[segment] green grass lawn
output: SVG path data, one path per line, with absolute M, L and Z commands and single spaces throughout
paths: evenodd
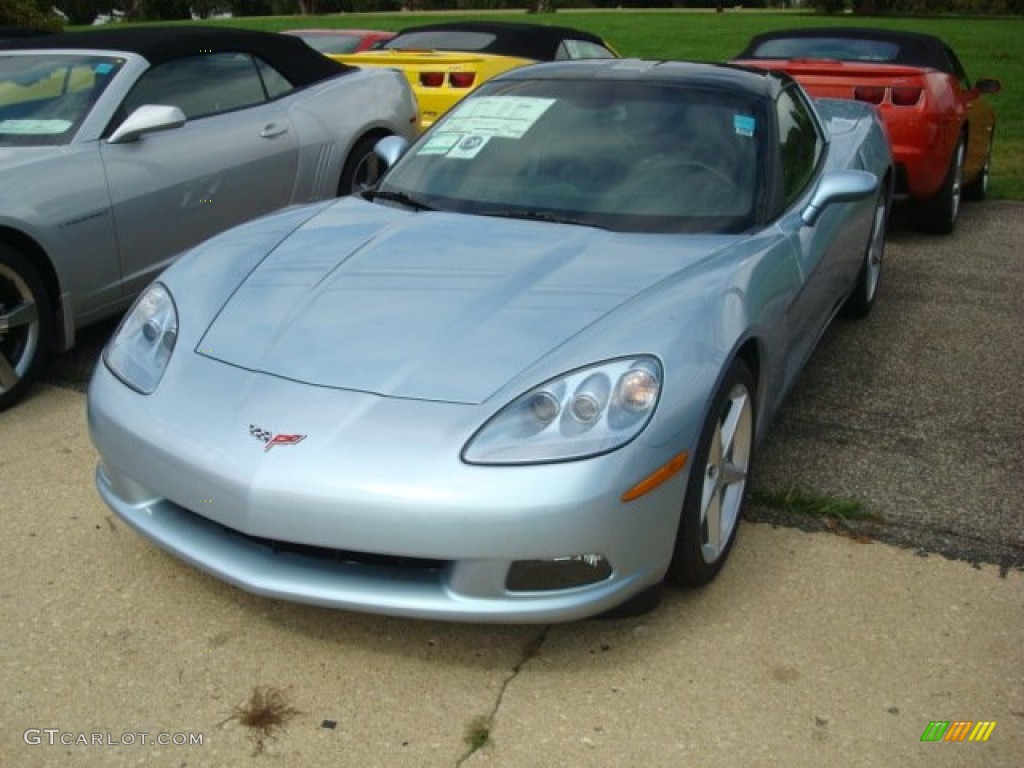
M 1002 80 L 1003 91 L 989 98 L 996 108 L 998 122 L 991 191 L 994 198 L 1024 200 L 1024 63 L 1024 17 L 915 17 L 870 18 L 790 12 L 732 11 L 722 14 L 711 12 L 665 12 L 661 11 L 565 12 L 550 15 L 486 14 L 487 19 L 505 19 L 565 25 L 596 32 L 611 43 L 624 56 L 661 59 L 725 60 L 737 54 L 752 35 L 764 31 L 788 27 L 829 25 L 870 26 L 911 30 L 934 34 L 945 40 L 958 54 L 972 79 L 992 77 Z M 393 30 L 439 20 L 437 15 L 379 14 L 348 14 L 332 16 L 241 18 L 231 20 L 230 24 L 276 31 L 300 27 L 359 27 Z M 445 14 L 444 19 L 476 18 L 480 16 Z

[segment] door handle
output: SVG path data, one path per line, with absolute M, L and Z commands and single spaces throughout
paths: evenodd
M 283 126 L 272 123 L 266 125 L 260 132 L 259 137 L 269 139 L 285 134 L 288 130 L 287 126 Z

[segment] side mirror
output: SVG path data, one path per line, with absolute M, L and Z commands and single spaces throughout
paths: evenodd
M 187 118 L 179 107 L 164 105 L 144 105 L 139 107 L 128 116 L 109 137 L 108 143 L 112 144 L 129 143 L 137 140 L 145 134 L 178 128 L 185 124 Z
M 876 193 L 880 181 L 874 174 L 864 171 L 848 170 L 828 173 L 823 176 L 801 216 L 802 221 L 808 226 L 814 226 L 825 208 L 834 203 L 855 201 L 866 198 Z
M 1001 83 L 998 79 L 984 78 L 976 80 L 975 89 L 978 93 L 989 94 L 997 93 L 1001 91 Z
M 400 136 L 392 135 L 381 139 L 374 145 L 374 152 L 383 164 L 382 172 L 392 167 L 401 157 L 406 151 L 410 145 L 406 139 Z

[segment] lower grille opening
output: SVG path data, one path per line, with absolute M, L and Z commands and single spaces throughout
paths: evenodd
M 336 564 L 353 565 L 424 572 L 440 572 L 447 566 L 448 561 L 436 559 L 386 555 L 316 546 L 250 536 L 229 528 L 224 528 L 230 533 L 269 548 L 275 553 L 288 554 L 297 554 Z

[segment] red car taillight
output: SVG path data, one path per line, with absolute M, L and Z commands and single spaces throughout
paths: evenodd
M 425 87 L 442 87 L 444 80 L 444 72 L 422 72 L 419 77 L 421 85 Z
M 876 105 L 881 104 L 885 96 L 886 88 L 881 86 L 856 86 L 854 89 L 854 97 L 856 100 Z
M 899 106 L 913 106 L 918 103 L 922 95 L 923 89 L 919 87 L 893 87 L 891 91 L 891 100 L 894 105 Z
M 475 72 L 453 72 L 449 74 L 449 82 L 452 87 L 459 88 L 471 88 L 475 80 Z

